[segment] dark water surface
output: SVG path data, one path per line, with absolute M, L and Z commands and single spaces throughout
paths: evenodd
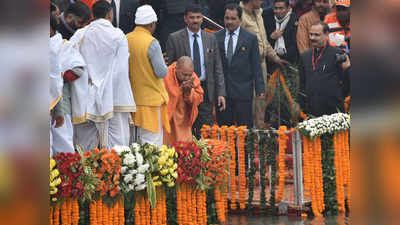
M 234 215 L 228 215 L 228 224 L 231 225 L 350 225 L 348 217 L 339 217 L 317 218 L 313 219 L 298 217 L 292 217 L 282 216 L 278 217 L 262 216 L 235 215 Z

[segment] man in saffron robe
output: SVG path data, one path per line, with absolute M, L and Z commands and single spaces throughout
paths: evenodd
M 164 79 L 164 83 L 169 96 L 169 100 L 167 108 L 169 121 L 171 128 L 171 133 L 164 132 L 164 144 L 171 144 L 178 141 L 183 141 L 187 142 L 192 140 L 192 126 L 198 115 L 198 106 L 203 100 L 204 92 L 200 84 L 200 81 L 194 72 L 194 67 L 193 62 L 189 56 L 182 56 L 179 60 L 168 67 L 168 74 Z

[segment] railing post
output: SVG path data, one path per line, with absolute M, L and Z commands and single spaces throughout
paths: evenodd
M 292 142 L 294 158 L 293 163 L 294 161 L 294 167 L 293 165 L 294 173 L 294 196 L 296 205 L 300 207 L 300 210 L 304 209 L 303 208 L 304 191 L 303 186 L 303 179 L 302 152 L 302 145 L 300 135 L 298 131 L 296 131 L 296 132 L 292 134 Z

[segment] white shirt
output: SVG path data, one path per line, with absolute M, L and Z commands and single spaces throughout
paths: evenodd
M 235 51 L 239 35 L 240 31 L 240 25 L 233 33 L 232 39 L 233 41 L 233 53 L 234 55 Z M 226 34 L 224 43 L 225 45 L 225 55 L 227 55 L 228 44 L 230 36 L 230 31 L 228 30 L 226 30 Z
M 205 66 L 204 53 L 201 34 L 202 31 L 200 30 L 197 34 L 197 41 L 199 48 L 200 57 L 201 71 L 201 75 L 199 76 L 199 80 L 203 82 L 206 78 L 206 70 Z M 190 45 L 191 55 L 192 61 L 193 59 L 193 47 L 194 39 L 193 34 L 195 34 L 188 29 L 187 29 L 189 36 L 189 41 Z
M 116 7 L 116 14 L 115 16 L 116 20 L 116 24 L 118 28 L 119 26 L 119 22 L 120 6 L 120 1 L 122 0 L 114 0 Z M 111 5 L 112 0 L 107 0 Z

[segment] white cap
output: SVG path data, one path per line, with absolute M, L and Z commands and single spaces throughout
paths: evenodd
M 155 12 L 151 6 L 149 5 L 144 5 L 137 8 L 137 10 L 135 16 L 135 24 L 138 25 L 146 25 L 157 21 L 157 16 Z

